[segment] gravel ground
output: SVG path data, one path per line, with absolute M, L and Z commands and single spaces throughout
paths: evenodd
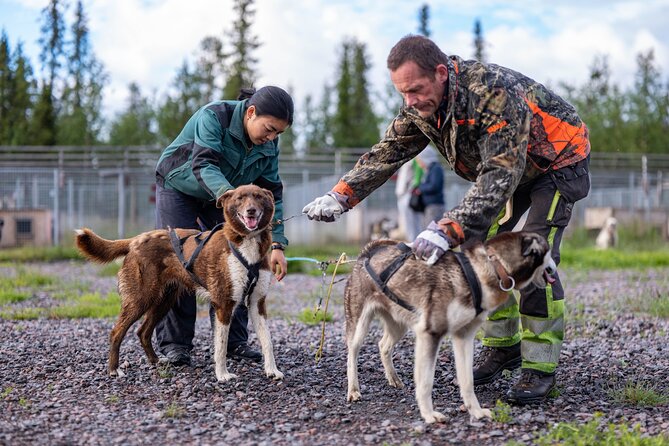
M 334 314 L 334 322 L 327 325 L 323 357 L 317 364 L 313 358 L 321 337 L 321 326 L 309 327 L 297 321 L 296 315 L 304 308 L 313 307 L 321 293 L 321 278 L 294 273 L 272 287 L 269 323 L 279 368 L 286 374 L 283 382 L 266 379 L 261 365 L 230 360 L 228 369 L 239 376 L 234 382 L 217 383 L 214 373 L 209 324 L 204 309 L 197 323 L 192 367 L 172 368 L 166 365 L 149 366 L 135 335 L 129 334 L 122 345 L 120 358 L 127 376 L 118 379 L 106 376 L 108 337 L 113 321 L 108 319 L 0 321 L 0 443 L 13 445 L 38 444 L 154 444 L 329 445 L 379 444 L 390 445 L 470 444 L 499 445 L 511 440 L 528 445 L 558 422 L 587 423 L 595 412 L 602 412 L 604 422 L 638 424 L 648 436 L 669 432 L 669 405 L 641 408 L 616 400 L 613 395 L 627 384 L 643 384 L 669 396 L 669 320 L 652 317 L 641 312 L 655 297 L 669 293 L 668 270 L 597 272 L 568 271 L 564 274 L 568 298 L 568 328 L 557 375 L 558 395 L 540 406 L 510 407 L 510 422 L 470 422 L 468 414 L 461 411 L 450 344 L 444 343 L 438 362 L 434 393 L 434 406 L 448 416 L 446 424 L 424 425 L 415 404 L 412 376 L 412 335 L 399 343 L 394 360 L 407 388 L 399 390 L 386 385 L 376 346 L 380 330 L 374 328 L 361 352 L 360 371 L 363 401 L 346 403 L 346 355 L 343 338 L 342 282 L 335 284 L 330 309 Z M 98 277 L 95 265 L 62 262 L 25 266 L 58 277 L 63 283 L 105 293 L 116 288 L 116 278 Z M 494 407 L 517 376 L 518 372 L 476 390 L 483 407 Z M 60 303 L 47 290 L 15 306 L 48 306 Z M 3 267 L 0 274 L 12 274 L 12 267 Z M 259 345 L 251 332 L 252 344 Z

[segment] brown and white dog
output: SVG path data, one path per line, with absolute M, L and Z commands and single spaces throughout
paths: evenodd
M 247 269 L 231 250 L 232 245 L 250 266 L 260 262 L 257 283 L 248 298 L 249 315 L 261 345 L 266 376 L 278 379 L 284 378 L 275 363 L 272 344 L 266 321 L 266 299 L 271 279 L 268 254 L 271 243 L 270 225 L 274 212 L 274 201 L 270 192 L 253 185 L 245 185 L 225 193 L 217 200 L 217 206 L 223 209 L 225 223 L 222 230 L 213 233 L 195 260 L 192 272 L 207 289 L 200 286 L 182 264 L 173 247 L 169 231 L 163 229 L 146 232 L 129 239 L 105 240 L 86 228 L 77 230 L 76 243 L 80 251 L 90 260 L 105 263 L 125 255 L 122 267 L 118 274 L 118 287 L 121 298 L 121 312 L 110 336 L 109 373 L 114 376 L 123 374 L 119 368 L 119 347 L 129 327 L 144 315 L 144 320 L 137 333 L 150 363 L 159 362 L 151 343 L 151 337 L 155 326 L 174 304 L 176 297 L 186 290 L 206 291 L 216 312 L 214 332 L 214 352 L 216 376 L 219 381 L 228 381 L 236 376 L 227 370 L 226 355 L 229 329 L 233 310 L 242 301 L 248 285 Z M 183 257 L 189 260 L 199 243 L 195 237 L 201 231 L 186 229 L 175 229 L 176 233 L 183 242 Z M 206 238 L 209 232 L 203 232 L 200 238 Z
M 598 235 L 596 239 L 596 248 L 602 250 L 613 248 L 617 246 L 618 242 L 617 223 L 617 219 L 614 217 L 608 217 L 605 222 Z
M 554 281 L 552 275 L 556 268 L 548 244 L 544 238 L 534 232 L 502 233 L 484 243 L 479 243 L 462 250 L 480 284 L 480 314 L 476 309 L 472 289 L 454 253 L 448 253 L 431 266 L 410 255 L 385 284 L 395 300 L 390 300 L 388 291 L 384 292 L 368 271 L 365 261 L 375 274 L 386 269 L 401 254 L 395 241 L 384 240 L 370 243 L 363 250 L 353 269 L 345 289 L 346 338 L 348 350 L 348 401 L 355 401 L 361 398 L 357 369 L 358 355 L 373 318 L 378 315 L 385 331 L 378 344 L 386 378 L 391 386 L 400 388 L 404 386 L 393 365 L 392 356 L 393 348 L 410 327 L 416 333 L 414 378 L 417 403 L 422 417 L 428 423 L 445 421 L 445 416 L 433 409 L 432 394 L 436 360 L 441 339 L 447 334 L 451 336 L 455 360 L 457 379 L 464 404 L 472 418 L 491 417 L 490 410 L 481 408 L 473 389 L 473 354 L 474 336 L 490 312 L 505 302 L 512 288 L 521 289 L 532 286 L 543 287 Z

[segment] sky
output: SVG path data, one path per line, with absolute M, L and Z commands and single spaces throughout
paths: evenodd
M 365 44 L 372 63 L 368 77 L 375 89 L 381 92 L 390 81 L 384 62 L 390 49 L 403 35 L 418 32 L 418 10 L 423 3 L 429 5 L 431 38 L 448 54 L 456 54 L 466 59 L 473 58 L 473 29 L 476 19 L 482 23 L 486 60 L 518 71 L 554 88 L 563 82 L 578 86 L 585 82 L 595 57 L 608 56 L 613 82 L 624 88 L 633 85 L 637 54 L 653 49 L 656 63 L 665 79 L 669 79 L 669 0 L 552 0 L 438 0 L 416 1 L 381 0 L 255 0 L 256 15 L 252 30 L 262 45 L 255 53 L 259 78 L 256 86 L 277 85 L 293 91 L 298 114 L 307 94 L 319 99 L 326 83 L 334 83 L 341 42 L 350 36 Z M 84 8 L 88 16 L 92 49 L 109 74 L 110 81 L 105 90 L 104 115 L 112 117 L 123 109 L 127 100 L 128 83 L 137 82 L 145 95 L 161 94 L 168 90 L 177 70 L 186 59 L 192 60 L 202 38 L 213 35 L 224 38 L 224 32 L 231 29 L 236 17 L 230 0 L 84 0 Z M 40 10 L 48 4 L 48 0 L 0 0 L 0 27 L 7 33 L 12 49 L 21 40 L 35 70 L 39 70 L 38 46 Z M 75 0 L 69 0 L 72 13 Z

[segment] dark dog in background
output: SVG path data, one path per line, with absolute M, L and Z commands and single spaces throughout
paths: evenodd
M 403 384 L 396 372 L 392 359 L 393 348 L 410 327 L 416 334 L 414 377 L 416 397 L 421 416 L 428 423 L 445 421 L 445 416 L 433 409 L 432 392 L 436 360 L 441 340 L 448 333 L 452 339 L 458 384 L 464 404 L 472 418 L 492 417 L 490 410 L 481 408 L 473 389 L 473 356 L 474 336 L 490 312 L 506 301 L 511 288 L 520 289 L 532 286 L 543 287 L 554 281 L 552 275 L 556 269 L 547 240 L 538 234 L 525 232 L 499 234 L 484 243 L 475 244 L 463 250 L 480 284 L 481 293 L 480 308 L 478 315 L 472 289 L 454 253 L 448 253 L 431 266 L 410 255 L 385 284 L 399 302 L 391 299 L 369 273 L 365 263 L 377 273 L 392 264 L 400 254 L 397 241 L 385 240 L 369 243 L 360 254 L 345 288 L 346 339 L 348 348 L 348 401 L 356 401 L 361 397 L 357 366 L 359 352 L 374 316 L 380 318 L 384 332 L 378 344 L 386 378 L 392 387 L 402 388 Z

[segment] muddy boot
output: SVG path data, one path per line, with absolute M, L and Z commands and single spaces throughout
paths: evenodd
M 526 404 L 543 402 L 554 387 L 556 382 L 554 373 L 546 373 L 531 369 L 523 369 L 522 374 L 519 380 L 507 393 L 507 398 L 511 403 L 519 405 Z
M 522 362 L 521 355 L 520 343 L 507 347 L 484 347 L 476 360 L 473 373 L 474 377 L 474 385 L 488 384 L 500 376 L 503 370 L 512 370 L 520 367 Z

